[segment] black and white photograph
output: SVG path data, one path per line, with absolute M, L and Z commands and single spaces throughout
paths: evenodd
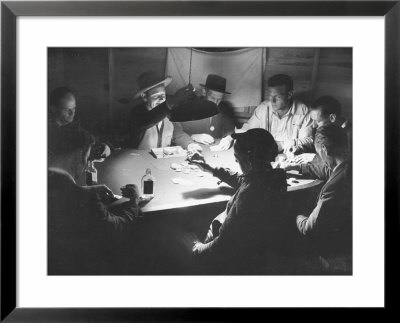
M 396 286 L 395 261 L 398 225 L 399 24 L 400 0 L 390 1 L 268 1 L 196 1 L 135 1 L 28 1 L 8 0 L 1 3 L 1 239 L 0 322 L 44 321 L 48 322 L 209 321 L 257 320 L 262 314 L 281 309 L 333 309 L 368 308 L 384 309 L 397 308 L 390 289 Z
M 47 275 L 353 275 L 353 184 L 352 180 L 353 66 L 353 48 L 347 47 L 48 47 L 47 52 L 47 141 Z

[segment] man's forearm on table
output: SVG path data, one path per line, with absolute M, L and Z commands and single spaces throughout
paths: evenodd
M 300 165 L 300 172 L 301 174 L 307 176 L 305 177 L 317 178 L 322 180 L 325 181 L 329 178 L 331 171 L 328 167 L 323 164 L 321 160 L 313 158 L 315 159 L 311 162 L 306 163 Z
M 241 178 L 239 174 L 228 169 L 220 167 L 214 168 L 213 175 L 234 188 L 237 188 L 240 184 L 240 180 Z

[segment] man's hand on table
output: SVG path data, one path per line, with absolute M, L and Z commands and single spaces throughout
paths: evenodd
M 113 198 L 114 196 L 114 194 L 110 188 L 103 184 L 98 184 L 100 185 L 84 186 L 82 187 L 89 191 L 99 195 L 100 199 L 104 202 L 106 202 Z
M 195 134 L 191 135 L 192 140 L 199 143 L 209 145 L 213 143 L 214 143 L 214 138 L 211 136 L 207 134 Z
M 316 154 L 314 153 L 304 153 L 295 157 L 294 160 L 295 163 L 302 164 L 310 162 L 315 158 Z
M 187 148 L 187 150 L 193 152 L 193 153 L 198 152 L 202 152 L 203 149 L 199 144 L 195 143 L 190 143 Z
M 133 202 L 138 203 L 139 199 L 139 191 L 136 185 L 134 184 L 128 184 L 122 187 L 121 188 L 122 197 L 129 198 L 131 202 Z
M 230 149 L 233 143 L 233 138 L 229 135 L 220 140 L 219 144 L 217 145 L 218 149 L 215 150 L 220 150 L 222 151 Z
M 200 153 L 196 152 L 188 151 L 188 154 L 187 159 L 191 165 L 192 164 L 197 165 L 202 171 L 212 173 L 214 172 L 214 168 L 207 164 L 204 158 Z
M 199 152 L 195 150 L 188 150 L 187 155 L 187 156 L 186 160 L 190 162 L 195 161 L 200 161 L 205 162 L 205 159 L 203 155 Z
M 287 157 L 288 160 L 294 160 L 295 156 L 296 155 L 300 153 L 302 149 L 298 146 L 295 145 L 295 141 L 293 140 L 287 140 L 289 141 L 284 141 L 282 146 L 283 150 L 283 152 Z

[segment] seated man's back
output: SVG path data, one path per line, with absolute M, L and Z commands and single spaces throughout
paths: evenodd
M 49 274 L 102 274 L 113 273 L 117 263 L 115 258 L 119 240 L 122 239 L 121 233 L 128 230 L 138 208 L 134 205 L 122 212 L 121 216 L 110 213 L 100 199 L 98 195 L 88 191 L 74 183 L 67 174 L 54 170 L 49 170 L 48 176 L 48 238 Z
M 214 273 L 223 274 L 284 274 L 283 256 L 285 245 L 282 241 L 285 237 L 286 228 L 285 213 L 287 185 L 285 172 L 281 169 L 272 169 L 270 162 L 277 156 L 277 146 L 271 134 L 263 129 L 252 129 L 245 133 L 232 134 L 236 141 L 234 145 L 234 155 L 243 173 L 240 175 L 223 168 L 213 168 L 206 163 L 202 167 L 237 190 L 228 203 L 225 212 L 225 217 L 220 219 L 222 224 L 217 232 L 214 220 L 211 226 L 213 234 L 208 234 L 205 243 L 196 243 L 193 251 L 200 261 Z
M 327 273 L 334 273 L 339 270 L 343 273 L 347 274 L 351 273 L 352 259 L 352 164 L 348 149 L 347 136 L 345 130 L 334 125 L 329 125 L 318 128 L 315 139 L 315 146 L 318 154 L 322 160 L 332 171 L 327 181 L 321 190 L 315 207 L 309 216 L 298 215 L 296 220 L 299 231 L 308 238 L 311 243 L 310 249 L 315 255 L 324 260 L 320 262 L 327 268 Z M 338 262 L 342 264 L 338 267 Z
M 63 127 L 49 136 L 49 146 L 52 150 L 49 156 L 48 183 L 48 274 L 115 274 L 114 269 L 119 269 L 114 257 L 118 252 L 118 240 L 123 238 L 123 232 L 131 228 L 134 220 L 140 213 L 137 190 L 134 186 L 122 189 L 122 195 L 130 199 L 129 201 L 121 205 L 118 210 L 111 212 L 105 206 L 100 198 L 113 197 L 112 191 L 104 185 L 96 185 L 85 187 L 78 186 L 76 182 L 84 172 L 90 160 L 91 150 L 94 143 L 94 137 L 83 129 L 74 127 Z
M 318 224 L 311 238 L 316 240 L 316 248 L 320 254 L 328 257 L 345 254 L 350 255 L 352 248 L 352 175 L 351 176 L 352 168 L 350 161 L 346 161 L 339 165 L 332 173 L 327 182 L 322 189 L 319 196 L 319 200 L 314 214 L 318 211 Z

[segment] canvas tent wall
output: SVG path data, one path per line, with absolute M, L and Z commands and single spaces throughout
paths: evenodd
M 189 48 L 169 48 L 167 59 L 166 74 L 172 76 L 173 82 L 168 88 L 169 93 L 173 93 L 190 82 L 196 89 L 199 94 L 203 88 L 199 84 L 205 84 L 208 74 L 216 74 L 227 78 L 227 91 L 232 93 L 224 96 L 224 101 L 227 101 L 232 108 L 234 113 L 239 113 L 250 107 L 254 108 L 262 101 L 262 77 L 265 64 L 265 48 L 252 48 L 228 50 L 220 52 L 211 52 Z

